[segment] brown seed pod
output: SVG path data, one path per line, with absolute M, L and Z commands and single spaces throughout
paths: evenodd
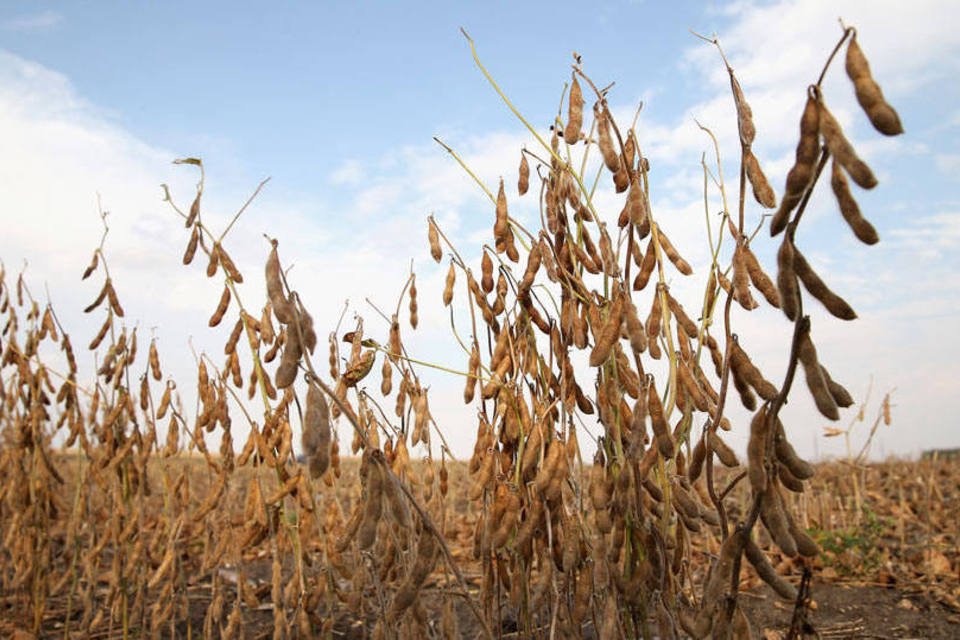
M 643 324 L 639 320 L 638 313 L 636 308 L 627 292 L 623 292 L 623 318 L 625 327 L 630 341 L 631 347 L 635 355 L 641 354 L 647 348 L 647 338 Z
M 464 392 L 463 396 L 465 404 L 470 404 L 473 400 L 475 393 L 476 386 L 480 372 L 480 357 L 478 345 L 474 341 L 468 365 L 468 375 L 466 378 Z
M 89 345 L 89 350 L 96 350 L 108 332 L 112 325 L 112 319 L 108 316 L 99 331 Z
M 364 457 L 364 462 L 361 466 L 361 477 L 363 485 L 362 519 L 358 528 L 356 538 L 358 546 L 361 550 L 367 550 L 372 546 L 376 538 L 377 527 L 381 519 L 384 473 L 378 460 L 372 457 L 371 453 L 365 452 Z M 376 455 L 383 455 L 376 451 Z
M 662 250 L 677 269 L 681 273 L 688 276 L 693 274 L 693 270 L 689 263 L 683 258 L 672 244 L 667 236 L 658 225 L 657 228 L 657 236 L 658 242 Z
M 838 318 L 851 321 L 857 317 L 856 313 L 844 299 L 832 292 L 813 270 L 800 251 L 795 249 L 793 253 L 793 269 L 811 295 L 818 299 L 831 314 Z
M 757 159 L 751 150 L 747 149 L 743 155 L 743 160 L 745 167 L 745 171 L 752 188 L 754 196 L 757 202 L 764 207 L 770 209 L 776 208 L 776 196 L 773 190 L 761 168 Z
M 395 364 L 397 363 L 402 351 L 402 347 L 400 337 L 400 325 L 395 313 L 391 319 L 391 327 L 388 340 L 389 348 L 389 352 L 388 354 Z
M 872 77 L 868 62 L 857 41 L 856 32 L 848 43 L 845 65 L 847 74 L 853 82 L 857 99 L 876 130 L 884 134 L 890 136 L 902 134 L 904 130 L 897 113 L 886 101 L 879 86 Z
M 326 471 L 330 462 L 330 446 L 331 432 L 329 408 L 324 393 L 317 384 L 311 383 L 308 389 L 303 420 L 303 429 L 301 442 L 304 453 L 308 459 L 310 475 L 314 478 L 320 478 Z
M 530 171 L 529 164 L 525 154 L 521 152 L 521 159 L 519 167 L 518 192 L 521 197 L 529 190 Z
M 158 352 L 155 341 L 151 340 L 150 346 L 148 352 L 148 358 L 150 369 L 154 379 L 158 381 L 162 379 L 162 374 L 160 366 Z
M 775 440 L 774 441 L 777 460 L 787 467 L 792 475 L 799 480 L 806 480 L 812 478 L 814 474 L 814 469 L 812 465 L 799 457 L 792 446 L 787 439 L 784 428 L 779 419 L 777 419 L 776 424 Z
M 271 241 L 272 246 L 265 269 L 267 291 L 273 311 L 280 323 L 287 324 L 294 322 L 294 307 L 284 295 L 281 279 L 281 270 L 277 250 L 277 241 Z
M 639 270 L 632 286 L 633 290 L 639 291 L 645 288 L 656 265 L 656 259 L 655 246 L 652 240 L 648 244 Z
M 653 349 L 653 344 L 661 333 L 662 312 L 659 286 L 653 298 L 651 309 L 645 324 L 646 332 L 650 342 L 651 349 Z
M 775 477 L 770 479 L 766 490 L 761 494 L 760 503 L 760 512 L 762 521 L 774 541 L 784 554 L 789 557 L 796 557 L 798 552 L 796 540 L 791 533 L 779 488 L 779 484 Z
M 651 422 L 652 428 L 656 437 L 657 446 L 662 457 L 669 459 L 673 458 L 675 453 L 675 443 L 668 424 L 664 415 L 662 403 L 660 398 L 652 381 L 651 381 L 647 388 L 647 407 Z
M 745 555 L 761 579 L 765 582 L 783 599 L 791 602 L 797 599 L 797 590 L 791 583 L 777 573 L 763 552 L 752 539 L 748 539 L 745 546 Z
M 748 152 L 755 138 L 756 130 L 752 118 L 752 111 L 746 100 L 739 82 L 733 73 L 731 69 L 728 69 L 731 86 L 737 112 L 738 120 L 738 130 L 742 148 Z
M 861 214 L 859 207 L 850 190 L 849 185 L 843 172 L 835 158 L 832 164 L 831 186 L 837 200 L 842 216 L 858 239 L 868 245 L 873 245 L 879 241 L 878 233 L 871 223 Z
M 209 326 L 214 327 L 218 326 L 227 310 L 231 299 L 231 293 L 229 287 L 225 286 L 217 307 L 214 313 L 209 320 Z
M 804 493 L 804 486 L 802 481 L 795 477 L 785 465 L 781 464 L 777 464 L 776 467 L 777 476 L 780 483 L 788 490 L 795 493 Z
M 639 177 L 635 176 L 630 184 L 627 200 L 623 211 L 625 214 L 624 218 L 639 229 L 649 224 L 649 208 L 645 194 L 639 180 Z M 622 228 L 626 223 L 620 225 Z
M 748 476 L 754 493 L 760 493 L 766 491 L 768 480 L 765 463 L 765 455 L 769 429 L 767 417 L 767 405 L 762 405 L 752 419 L 750 426 L 750 433 L 747 450 L 748 460 Z
M 392 390 L 392 369 L 389 358 L 384 357 L 381 372 L 381 394 L 388 397 Z
M 481 260 L 481 272 L 482 274 L 481 283 L 484 293 L 490 294 L 493 290 L 494 286 L 492 271 L 493 273 L 493 267 L 492 260 L 487 252 L 484 250 Z
M 453 263 L 451 261 L 445 282 L 445 287 L 443 293 L 443 302 L 444 306 L 449 306 L 452 301 L 456 277 L 455 270 Z
M 796 151 L 795 163 L 788 173 L 786 180 L 786 184 L 780 206 L 770 222 L 770 236 L 775 236 L 785 229 L 792 211 L 799 203 L 803 195 L 813 178 L 816 161 L 820 153 L 819 131 L 820 123 L 817 102 L 812 92 L 808 92 L 808 96 L 800 122 L 800 135 Z
M 213 277 L 217 272 L 220 262 L 220 247 L 218 243 L 215 243 L 209 253 L 209 258 L 206 273 L 207 277 Z
M 714 565 L 705 584 L 701 604 L 702 610 L 710 611 L 719 604 L 730 584 L 735 564 L 742 553 L 744 548 L 743 532 L 741 528 L 736 528 L 721 545 L 718 559 Z
M 598 139 L 598 143 L 605 165 L 610 172 L 615 173 L 619 171 L 620 167 L 620 156 L 615 149 L 610 130 L 609 113 L 599 102 L 594 105 L 594 112 L 597 123 Z
M 749 274 L 744 253 L 745 249 L 742 245 L 738 243 L 734 251 L 732 263 L 733 263 L 733 298 L 746 310 L 751 310 L 759 306 L 753 298 L 749 286 Z
M 182 259 L 182 263 L 185 265 L 189 265 L 193 260 L 199 243 L 200 233 L 198 227 L 194 227 L 189 240 Z M 85 271 L 84 278 L 88 275 Z
M 416 329 L 418 325 L 418 311 L 417 294 L 416 279 L 415 275 L 412 275 L 409 290 L 409 305 L 410 323 L 412 328 Z
M 442 258 L 442 251 L 437 227 L 432 217 L 428 217 L 428 239 L 431 255 L 435 262 L 439 263 Z
M 499 189 L 496 201 L 494 230 L 493 234 L 497 245 L 496 249 L 498 253 L 502 253 L 505 249 L 505 243 L 510 235 L 508 211 L 506 198 L 504 189 L 503 180 L 500 179 Z
M 230 279 L 237 283 L 243 283 L 243 278 L 228 253 L 220 245 L 215 245 L 218 249 L 218 253 L 220 262 Z
M 707 438 L 710 450 L 717 455 L 723 465 L 729 468 L 733 468 L 739 466 L 739 461 L 733 450 L 723 441 L 721 437 L 708 429 L 707 434 Z
M 689 395 L 694 405 L 698 411 L 707 412 L 709 408 L 706 397 L 702 391 L 689 366 L 683 358 L 678 360 L 677 369 L 677 375 L 680 385 Z
M 756 398 L 750 386 L 743 377 L 740 371 L 730 366 L 731 379 L 733 380 L 735 388 L 740 396 L 741 401 L 744 407 L 749 411 L 753 411 L 757 408 Z
M 768 276 L 763 270 L 756 256 L 748 246 L 744 246 L 743 255 L 749 276 L 751 281 L 762 294 L 770 305 L 779 308 L 780 306 L 780 297 L 776 287 Z
M 374 349 L 369 349 L 360 356 L 356 361 L 351 364 L 343 374 L 341 378 L 346 387 L 350 388 L 355 386 L 369 374 L 375 361 L 375 357 L 376 353 Z
M 825 145 L 839 164 L 847 171 L 856 184 L 865 189 L 870 189 L 876 186 L 877 180 L 868 166 L 856 154 L 850 142 L 846 139 L 840 126 L 821 98 L 818 101 L 820 124 L 820 132 L 823 137 Z
M 620 328 L 623 318 L 623 296 L 615 296 L 609 310 L 607 319 L 598 335 L 594 347 L 591 352 L 589 362 L 591 367 L 598 367 L 607 361 L 613 348 L 620 336 Z
M 294 329 L 286 333 L 286 341 L 281 358 L 281 362 L 277 369 L 275 376 L 275 383 L 277 388 L 284 389 L 292 385 L 295 380 L 300 359 L 302 355 L 302 349 L 298 331 Z
M 838 406 L 842 408 L 848 408 L 854 404 L 854 400 L 846 388 L 833 380 L 826 368 L 821 365 L 820 368 L 829 390 Z
M 581 132 L 583 120 L 583 108 L 584 102 L 581 88 L 576 77 L 574 75 L 570 90 L 568 102 L 568 114 L 567 123 L 562 136 L 567 144 L 574 144 L 579 140 Z
M 790 320 L 795 321 L 799 312 L 800 299 L 799 286 L 794 265 L 795 248 L 788 234 L 784 238 L 778 251 L 778 266 L 777 285 L 781 303 L 781 308 Z
M 691 483 L 695 482 L 701 474 L 706 453 L 705 438 L 699 438 L 693 448 L 687 468 L 687 477 Z
M 773 384 L 764 378 L 762 374 L 739 344 L 738 340 L 734 339 L 730 346 L 730 363 L 736 374 L 757 391 L 758 395 L 765 400 L 772 401 L 777 397 L 779 392 Z

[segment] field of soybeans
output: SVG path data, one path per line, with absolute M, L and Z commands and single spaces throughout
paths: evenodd
M 511 110 L 533 138 L 494 189 L 482 183 L 454 149 L 437 140 L 487 197 L 490 233 L 477 265 L 466 261 L 433 215 L 422 218 L 422 251 L 445 276 L 443 291 L 419 289 L 414 271 L 387 310 L 344 316 L 336 327 L 316 326 L 279 237 L 265 238 L 260 264 L 234 263 L 230 234 L 260 189 L 224 229 L 208 226 L 204 216 L 205 167 L 199 157 L 178 158 L 179 169 L 197 176 L 194 193 L 165 192 L 172 233 L 182 233 L 183 262 L 224 287 L 195 331 L 230 330 L 220 351 L 196 354 L 193 379 L 172 380 L 148 318 L 130 319 L 112 277 L 109 229 L 76 276 L 97 293 L 84 311 L 99 321 L 95 335 L 71 334 L 35 283 L 6 264 L 0 279 L 0 635 L 12 638 L 600 638 L 948 638 L 960 627 L 960 458 L 948 455 L 870 463 L 864 451 L 815 465 L 795 452 L 796 429 L 779 418 L 787 398 L 809 394 L 833 437 L 850 436 L 839 410 L 853 407 L 861 441 L 898 420 L 891 393 L 871 403 L 854 399 L 832 372 L 808 309 L 825 308 L 832 322 L 856 322 L 857 313 L 803 255 L 818 245 L 800 224 L 814 190 L 826 192 L 856 240 L 871 246 L 881 239 L 855 199 L 859 190 L 882 188 L 831 112 L 824 76 L 841 74 L 879 137 L 904 133 L 896 110 L 886 101 L 852 26 L 842 28 L 821 69 L 811 69 L 804 109 L 796 115 L 796 161 L 783 177 L 766 173 L 753 148 L 756 132 L 749 100 L 716 39 L 704 38 L 728 72 L 740 143 L 737 157 L 722 157 L 712 131 L 701 125 L 713 151 L 703 157 L 704 230 L 710 262 L 691 266 L 650 203 L 651 163 L 635 121 L 615 119 L 606 101 L 612 88 L 575 55 L 553 127 L 541 131 L 513 106 L 464 31 L 480 75 L 491 84 L 491 103 Z M 456 460 L 447 441 L 453 427 L 432 415 L 433 390 L 420 379 L 426 366 L 459 378 L 475 436 L 472 457 Z M 780 309 L 793 337 L 780 347 L 785 379 L 770 380 L 751 359 L 754 337 L 735 326 L 732 309 L 747 312 L 762 306 Z M 425 363 L 406 347 L 425 295 L 451 308 L 450 335 L 461 352 L 451 362 Z M 670 292 L 695 269 L 707 284 L 695 298 Z M 532 201 L 540 213 L 536 227 L 512 217 L 511 202 Z M 240 285 L 254 278 L 266 282 L 266 299 L 255 299 Z M 618 207 L 599 206 L 598 185 L 617 193 Z M 750 434 L 745 454 L 729 446 L 729 432 Z M 753 247 L 776 246 L 776 264 L 762 264 Z M 81 349 L 95 354 L 95 371 L 77 365 Z M 735 403 L 753 416 L 741 423 L 726 416 Z M 583 447 L 589 424 L 596 446 Z

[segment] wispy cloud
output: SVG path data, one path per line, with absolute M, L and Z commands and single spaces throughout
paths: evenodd
M 21 15 L 0 21 L 0 30 L 11 32 L 27 33 L 32 32 L 40 32 L 50 30 L 62 23 L 64 17 L 61 13 L 51 10 L 45 10 L 41 12 Z

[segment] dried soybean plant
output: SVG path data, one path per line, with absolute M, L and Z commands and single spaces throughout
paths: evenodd
M 780 597 L 797 600 L 797 588 L 775 572 L 752 532 L 758 518 L 782 554 L 803 564 L 819 550 L 793 517 L 782 489 L 802 492 L 814 469 L 793 450 L 779 415 L 800 364 L 819 411 L 833 421 L 853 400 L 819 360 L 799 284 L 839 319 L 854 320 L 854 310 L 819 278 L 797 247 L 797 229 L 815 183 L 831 154 L 834 159 L 832 185 L 845 220 L 864 243 L 876 242 L 876 233 L 858 210 L 845 177 L 848 173 L 861 188 L 873 188 L 877 180 L 853 149 L 825 104 L 820 80 L 809 88 L 797 153 L 780 206 L 753 150 L 756 130 L 745 93 L 720 49 L 729 74 L 741 147 L 739 192 L 734 213 L 729 206 L 718 147 L 714 183 L 723 201 L 723 215 L 715 234 L 708 224 L 711 259 L 701 307 L 691 314 L 671 292 L 672 270 L 686 277 L 694 272 L 658 222 L 650 203 L 649 162 L 642 152 L 636 127 L 620 127 L 610 111 L 606 91 L 597 88 L 575 55 L 565 117 L 558 116 L 547 140 L 519 113 L 482 64 L 468 35 L 476 64 L 505 103 L 536 138 L 539 151 L 522 150 L 517 193 L 529 193 L 532 160 L 542 183 L 538 199 L 541 227 L 532 233 L 510 214 L 503 179 L 495 197 L 450 147 L 437 140 L 482 186 L 494 206 L 493 247 L 483 247 L 479 276 L 465 263 L 431 216 L 428 221 L 429 254 L 440 263 L 446 241 L 452 254 L 442 302 L 455 301 L 457 277 L 462 277 L 473 326 L 463 400 L 477 404 L 478 434 L 469 469 L 474 478 L 469 497 L 478 504 L 473 556 L 483 564 L 481 600 L 492 627 L 514 618 L 526 635 L 580 636 L 591 625 L 602 638 L 650 636 L 654 624 L 660 637 L 751 637 L 753 631 L 736 598 L 743 554 Z M 747 353 L 748 344 L 731 329 L 731 306 L 735 302 L 747 312 L 759 306 L 752 288 L 795 323 L 785 382 L 779 388 L 765 377 Z M 859 101 L 877 129 L 890 136 L 902 130 L 895 112 L 883 99 L 851 29 L 845 29 L 837 50 L 848 40 L 846 67 Z M 742 404 L 752 412 L 747 467 L 720 490 L 714 460 L 735 471 L 742 465 L 720 434 L 734 427 L 723 414 L 731 379 Z M 748 182 L 757 205 L 777 211 L 771 218 L 772 236 L 787 229 L 779 252 L 776 284 L 764 270 L 750 245 L 759 235 L 744 228 Z M 588 479 L 579 469 L 577 425 L 595 415 L 603 430 Z M 738 523 L 731 522 L 728 494 L 746 476 L 754 499 Z M 598 211 L 595 196 L 605 173 L 624 203 L 619 213 Z M 584 132 L 582 84 L 592 91 L 594 119 Z M 693 548 L 716 548 L 716 561 L 699 567 Z M 725 237 L 734 244 L 730 264 L 719 262 Z M 576 351 L 589 352 L 589 370 L 573 364 Z M 722 334 L 713 336 L 714 315 L 722 307 Z M 708 349 L 713 367 L 703 363 Z

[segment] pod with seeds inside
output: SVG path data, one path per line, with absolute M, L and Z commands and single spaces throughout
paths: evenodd
M 192 232 L 183 256 L 182 261 L 183 265 L 188 265 L 193 261 L 199 242 L 200 235 L 199 228 L 195 226 Z
M 738 243 L 734 251 L 733 258 L 733 279 L 732 283 L 733 289 L 733 298 L 746 310 L 752 310 L 758 306 L 750 291 L 749 282 L 750 282 L 743 245 Z
M 776 470 L 778 479 L 782 486 L 788 490 L 795 493 L 803 493 L 804 489 L 803 482 L 791 473 L 787 466 L 782 464 L 776 464 Z
M 217 248 L 220 262 L 230 279 L 237 283 L 243 283 L 243 278 L 229 255 L 223 247 L 216 243 L 215 248 Z
M 162 379 L 162 373 L 160 367 L 158 352 L 155 341 L 151 340 L 150 346 L 148 352 L 148 359 L 151 372 L 154 379 L 158 381 Z
M 806 480 L 812 478 L 814 474 L 814 469 L 812 465 L 799 457 L 793 447 L 787 440 L 784 427 L 778 418 L 776 424 L 775 440 L 774 441 L 777 460 L 787 467 L 792 475 L 800 480 Z
M 859 207 L 850 190 L 846 177 L 835 159 L 832 163 L 831 186 L 837 200 L 843 218 L 859 240 L 869 245 L 873 245 L 879 241 L 878 233 L 871 223 L 861 214 Z
M 780 297 L 776 287 L 768 276 L 763 270 L 756 256 L 748 246 L 744 246 L 743 251 L 743 255 L 749 276 L 751 281 L 762 294 L 770 305 L 779 308 L 780 306 Z
M 416 329 L 418 325 L 418 314 L 417 291 L 415 274 L 411 278 L 409 290 L 409 305 L 410 323 L 412 328 Z
M 610 130 L 609 114 L 605 108 L 599 102 L 594 105 L 594 112 L 597 123 L 598 139 L 598 143 L 605 165 L 610 172 L 615 173 L 620 169 L 620 157 L 615 149 Z
M 431 255 L 435 262 L 439 263 L 442 258 L 442 251 L 440 243 L 439 234 L 434 221 L 431 216 L 428 220 L 428 239 Z
M 266 263 L 265 271 L 267 292 L 275 315 L 281 324 L 288 324 L 294 321 L 294 307 L 283 293 L 280 264 L 277 251 L 277 241 L 271 241 L 271 250 Z
M 723 441 L 721 437 L 709 429 L 707 432 L 707 438 L 710 450 L 717 455 L 723 465 L 729 468 L 733 468 L 739 466 L 739 461 L 733 450 Z
M 750 386 L 744 378 L 739 370 L 730 366 L 731 379 L 733 380 L 735 388 L 740 396 L 741 402 L 748 411 L 754 411 L 756 408 L 756 398 Z
M 633 283 L 633 290 L 639 291 L 645 288 L 656 265 L 655 243 L 651 240 L 648 244 L 638 273 Z
M 310 473 L 313 478 L 318 478 L 324 474 L 330 464 L 330 446 L 331 432 L 329 407 L 323 392 L 317 384 L 311 382 L 308 389 L 303 422 L 302 445 L 304 453 L 308 459 Z
M 518 191 L 519 195 L 522 196 L 529 190 L 530 170 L 529 164 L 525 154 L 521 152 L 521 159 L 519 168 Z
M 796 151 L 795 163 L 788 173 L 783 196 L 779 208 L 771 220 L 770 225 L 771 236 L 775 236 L 785 229 L 791 213 L 801 200 L 814 175 L 815 165 L 820 152 L 819 130 L 820 126 L 820 118 L 817 102 L 812 91 L 808 91 L 808 96 L 800 122 L 800 135 Z
M 789 557 L 796 557 L 798 552 L 796 541 L 790 531 L 778 483 L 775 477 L 770 479 L 767 489 L 761 494 L 760 503 L 760 511 L 761 519 L 774 541 L 784 554 Z
M 811 295 L 818 299 L 831 314 L 840 319 L 851 320 L 857 318 L 856 313 L 845 300 L 829 289 L 808 263 L 800 251 L 795 249 L 793 253 L 793 265 L 794 271 Z
M 453 263 L 451 262 L 445 281 L 445 286 L 442 297 L 444 306 L 448 306 L 451 304 L 453 296 L 456 277 L 455 270 Z
M 731 69 L 728 68 L 729 76 L 736 109 L 738 118 L 738 130 L 742 148 L 748 152 L 755 138 L 756 129 L 752 119 L 752 110 L 747 102 L 743 93 L 742 88 Z
M 675 444 L 668 424 L 664 415 L 663 407 L 661 401 L 654 384 L 652 382 L 648 385 L 647 392 L 647 407 L 659 451 L 662 456 L 667 459 L 673 458 L 675 453 Z
M 721 545 L 718 559 L 714 565 L 705 584 L 701 603 L 702 611 L 711 611 L 718 605 L 729 586 L 733 573 L 734 567 L 744 548 L 743 533 L 742 528 L 736 528 Z
M 389 396 L 392 390 L 392 369 L 389 358 L 384 357 L 381 372 L 381 393 L 385 396 Z
M 821 365 L 820 368 L 829 390 L 838 406 L 842 408 L 848 408 L 854 404 L 854 400 L 846 388 L 833 380 L 826 368 Z
M 568 101 L 568 114 L 567 123 L 562 136 L 567 144 L 575 144 L 579 139 L 582 127 L 583 119 L 583 108 L 584 102 L 580 85 L 575 75 L 571 85 Z
M 639 355 L 647 348 L 647 336 L 643 325 L 639 319 L 637 310 L 627 292 L 623 292 L 623 317 L 624 323 L 634 355 Z
M 277 369 L 275 376 L 275 383 L 278 388 L 284 389 L 292 385 L 295 380 L 300 359 L 302 355 L 302 349 L 298 331 L 294 328 L 286 333 L 286 341 L 281 358 L 281 362 Z
M 681 256 L 669 239 L 659 226 L 657 226 L 657 237 L 659 245 L 668 258 L 682 275 L 692 275 L 693 270 L 689 263 Z
M 858 43 L 855 32 L 848 43 L 845 65 L 847 74 L 853 82 L 857 99 L 876 130 L 886 135 L 891 136 L 902 134 L 904 130 L 897 113 L 886 101 L 879 86 L 873 78 L 867 60 Z
M 209 320 L 209 326 L 214 327 L 218 326 L 227 310 L 231 299 L 231 293 L 229 287 L 225 286 L 217 307 L 214 313 Z
M 767 416 L 767 405 L 762 405 L 752 419 L 750 426 L 750 433 L 747 450 L 748 460 L 748 477 L 754 493 L 760 493 L 766 491 L 768 479 L 765 462 L 769 427 Z
M 762 374 L 739 344 L 738 340 L 734 339 L 730 346 L 730 363 L 736 374 L 756 390 L 759 395 L 765 400 L 770 401 L 774 400 L 778 394 L 777 388 L 770 382 L 764 378 Z
M 484 250 L 481 258 L 481 286 L 484 292 L 488 294 L 492 292 L 494 287 L 493 276 L 493 265 L 492 260 L 487 252 Z
M 789 601 L 795 601 L 797 597 L 797 590 L 791 583 L 777 573 L 763 552 L 752 539 L 748 539 L 745 546 L 745 555 L 761 579 L 765 582 L 783 599 Z
M 364 461 L 361 465 L 361 478 L 363 485 L 362 517 L 357 532 L 356 539 L 360 550 L 368 550 L 375 541 L 377 528 L 382 514 L 382 503 L 384 479 L 380 461 L 374 458 L 374 455 L 383 456 L 379 452 L 371 453 L 365 452 Z
M 850 175 L 856 184 L 865 189 L 870 189 L 876 186 L 877 180 L 870 168 L 856 153 L 851 144 L 844 135 L 840 126 L 821 98 L 818 101 L 820 129 L 825 145 L 835 159 Z
M 795 321 L 799 312 L 800 302 L 799 286 L 794 265 L 794 258 L 795 252 L 792 241 L 788 235 L 784 237 L 778 252 L 777 259 L 778 263 L 777 286 L 781 303 L 781 308 L 790 320 Z
M 743 155 L 743 160 L 745 167 L 745 172 L 752 188 L 754 196 L 757 202 L 765 208 L 772 209 L 776 207 L 776 197 L 774 192 L 762 170 L 756 157 L 751 150 L 747 149 Z
M 615 296 L 610 308 L 607 319 L 600 332 L 590 356 L 589 364 L 593 367 L 600 367 L 609 357 L 614 345 L 620 337 L 620 328 L 623 316 L 623 296 Z

